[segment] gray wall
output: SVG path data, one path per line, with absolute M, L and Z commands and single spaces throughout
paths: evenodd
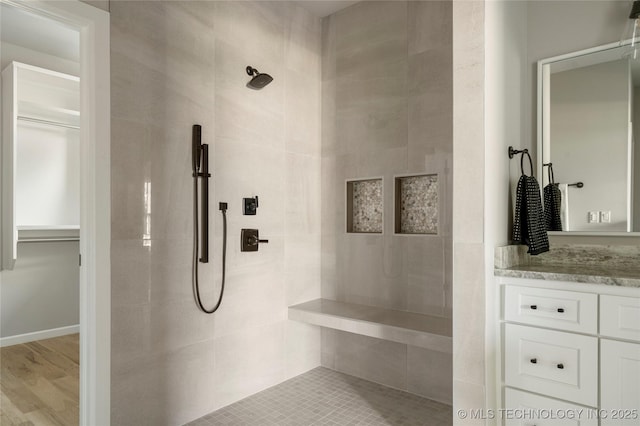
M 278 2 L 111 2 L 112 190 L 112 424 L 179 425 L 320 365 L 320 329 L 287 320 L 287 306 L 320 297 L 320 20 L 297 6 Z M 205 315 L 196 309 L 191 287 L 192 208 L 191 127 L 195 122 L 203 125 L 203 142 L 209 143 L 212 172 L 210 209 L 211 227 L 211 263 L 200 268 L 204 302 L 211 307 L 217 295 L 220 282 L 222 220 L 216 203 L 228 201 L 229 232 L 225 299 L 216 315 Z M 259 228 L 261 237 L 270 239 L 257 253 L 239 253 L 240 228 Z M 272 75 L 276 80 L 260 92 L 245 88 L 247 64 Z M 257 216 L 241 216 L 241 197 L 261 196 Z M 150 212 L 145 209 L 145 186 L 150 189 Z M 151 240 L 143 240 L 146 224 L 150 224 Z
M 18 256 L 13 270 L 2 270 L 1 275 L 0 300 L 0 338 L 70 326 L 79 325 L 79 279 L 78 258 L 79 248 L 77 242 L 56 242 L 36 243 L 18 243 Z
M 18 245 L 18 257 L 13 270 L 3 270 L 0 274 L 0 337 L 4 338 L 29 333 L 49 330 L 60 327 L 75 326 L 79 324 L 79 273 L 78 264 L 79 246 L 77 242 L 22 243 Z M 2 41 L 0 45 L 0 69 L 7 67 L 11 62 L 16 61 L 60 72 L 78 75 L 79 67 L 78 63 L 45 53 Z M 31 174 L 27 172 L 23 177 Z
M 550 120 L 551 158 L 556 182 L 564 183 L 585 182 L 583 189 L 570 189 L 568 194 L 569 206 L 568 210 L 569 224 L 563 224 L 563 229 L 571 231 L 626 231 L 628 222 L 627 213 L 627 186 L 628 129 L 630 115 L 629 64 L 627 60 L 619 60 L 550 74 Z M 588 211 L 611 211 L 611 223 L 587 223 Z
M 451 3 L 446 1 L 404 2 L 360 2 L 323 20 L 322 121 L 322 296 L 330 299 L 449 317 L 451 312 L 452 94 L 452 52 Z M 331 368 L 446 402 L 451 402 L 451 356 L 413 347 L 330 330 L 322 330 L 322 364 Z M 437 236 L 394 236 L 393 215 L 393 176 L 409 173 L 438 173 L 440 187 L 440 230 Z M 368 177 L 384 177 L 384 233 L 380 235 L 346 234 L 345 180 Z
M 536 66 L 538 60 L 570 52 L 619 41 L 623 29 L 622 25 L 628 17 L 631 3 L 625 1 L 617 1 L 600 0 L 596 1 L 527 1 L 526 30 L 526 42 L 527 66 L 525 71 L 527 91 L 522 99 L 523 114 L 522 119 L 522 138 L 519 144 L 535 152 L 536 140 L 536 97 L 537 75 Z M 551 244 L 596 244 L 635 245 L 640 244 L 640 237 L 616 237 L 554 236 L 550 238 Z M 511 171 L 512 193 L 515 193 L 515 187 L 519 173 L 519 168 L 512 164 Z

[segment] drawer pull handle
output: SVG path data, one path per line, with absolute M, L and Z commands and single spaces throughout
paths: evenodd
M 557 368 L 560 369 L 564 369 L 564 365 L 562 363 L 558 363 L 560 364 L 557 364 Z
M 535 364 L 537 364 L 537 360 L 536 358 L 532 358 L 531 360 L 530 358 L 530 363 Z
M 559 313 L 563 313 L 565 312 L 564 308 L 557 308 L 557 312 Z
M 537 305 L 531 305 L 530 308 L 532 310 L 537 310 Z

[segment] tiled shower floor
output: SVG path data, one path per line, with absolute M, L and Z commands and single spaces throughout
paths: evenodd
M 244 399 L 187 424 L 191 426 L 230 425 L 289 425 L 293 426 L 316 425 L 414 425 L 443 426 L 452 424 L 452 410 L 450 406 L 328 369 L 320 367 Z

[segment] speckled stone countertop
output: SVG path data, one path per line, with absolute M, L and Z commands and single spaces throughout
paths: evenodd
M 617 269 L 605 268 L 596 266 L 572 265 L 548 265 L 540 264 L 538 265 L 522 265 L 504 269 L 495 268 L 494 273 L 495 276 L 535 279 L 586 283 L 630 287 L 636 287 L 640 288 L 640 269 Z
M 640 258 L 637 247 L 622 248 L 618 247 L 612 248 L 605 246 L 565 246 L 557 247 L 554 254 L 554 248 L 543 256 L 534 257 L 526 254 L 526 246 L 506 246 L 496 248 L 494 276 L 561 281 L 640 288 Z

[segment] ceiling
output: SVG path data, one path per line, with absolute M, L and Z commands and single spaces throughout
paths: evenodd
M 319 17 L 325 17 L 345 8 L 358 2 L 359 1 L 340 1 L 328 0 L 324 1 L 320 0 L 299 0 L 297 3 L 302 7 L 308 10 L 315 15 Z
M 0 7 L 0 36 L 2 41 L 27 48 L 33 50 L 76 62 L 79 62 L 79 32 L 51 19 L 45 18 L 2 3 Z

